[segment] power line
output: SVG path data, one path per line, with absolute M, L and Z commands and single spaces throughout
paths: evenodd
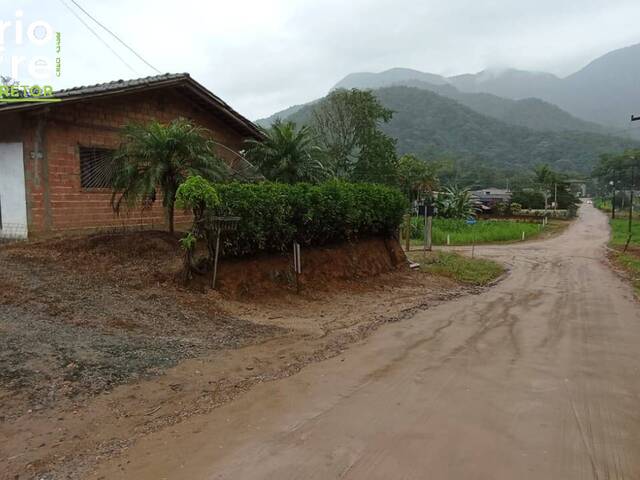
M 122 39 L 103 24 L 99 21 L 82 7 L 76 0 L 70 0 L 76 6 L 86 15 L 97 24 L 101 27 L 113 37 L 121 44 L 125 47 L 144 63 L 152 69 L 159 74 L 162 72 L 152 65 L 126 43 Z
M 85 22 L 83 18 L 78 15 L 64 0 L 58 0 L 89 30 L 103 45 L 104 45 L 125 65 L 134 73 L 138 74 L 138 72 L 130 65 L 109 45 L 89 24 Z

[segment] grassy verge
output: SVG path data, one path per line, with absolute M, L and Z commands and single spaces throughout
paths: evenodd
M 610 257 L 612 261 L 627 272 L 635 288 L 636 294 L 640 296 L 640 222 L 635 217 L 633 222 L 631 231 L 632 235 L 627 252 L 622 252 L 627 241 L 628 237 L 628 219 L 624 218 L 618 218 L 610 220 L 611 228 L 611 240 L 610 245 L 615 251 Z
M 611 244 L 614 246 L 624 246 L 628 237 L 628 218 L 617 218 L 610 221 L 612 232 Z M 632 234 L 630 245 L 640 246 L 640 223 L 637 218 L 633 219 L 631 232 Z
M 629 277 L 633 284 L 636 294 L 640 296 L 640 256 L 634 254 L 618 252 L 612 253 L 612 259 L 629 274 Z
M 523 232 L 526 240 L 542 236 L 549 236 L 565 228 L 570 222 L 559 220 L 550 220 L 549 224 L 543 228 L 540 223 L 526 222 L 511 220 L 481 220 L 473 225 L 468 225 L 464 220 L 444 219 L 435 218 L 433 222 L 433 230 L 432 237 L 434 245 L 446 245 L 448 235 L 451 245 L 464 245 L 490 243 L 503 243 L 521 241 Z M 412 245 L 422 245 L 423 226 L 415 224 L 412 233 Z
M 471 258 L 452 252 L 430 252 L 425 256 L 421 253 L 415 252 L 411 252 L 407 255 L 411 260 L 420 263 L 420 267 L 422 271 L 433 274 L 448 277 L 465 284 L 481 286 L 486 285 L 503 274 L 505 270 L 503 266 L 496 262 L 487 259 Z

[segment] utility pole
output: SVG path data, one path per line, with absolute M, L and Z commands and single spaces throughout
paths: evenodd
M 432 198 L 428 198 L 424 203 L 425 207 L 424 211 L 425 217 L 424 247 L 423 253 L 425 253 L 432 250 L 432 224 L 433 218 L 435 211 Z
M 613 189 L 612 202 L 612 219 L 615 219 L 615 202 L 616 196 L 615 183 L 613 180 L 609 182 L 611 184 Z
M 633 158 L 634 163 L 632 165 L 631 185 L 630 194 L 630 204 L 629 208 L 628 227 L 628 233 L 630 238 L 631 236 L 632 223 L 633 215 L 633 200 L 635 184 L 635 155 Z

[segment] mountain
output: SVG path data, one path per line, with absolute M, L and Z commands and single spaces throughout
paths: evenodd
M 462 92 L 450 84 L 442 84 L 438 85 L 416 79 L 406 78 L 389 86 L 406 86 L 429 90 L 443 96 L 453 99 L 476 112 L 512 125 L 521 126 L 540 131 L 581 131 L 608 134 L 612 130 L 601 125 L 579 119 L 573 116 L 554 105 L 536 98 L 528 98 L 521 100 L 513 100 L 486 93 L 470 93 Z M 268 127 L 277 118 L 286 119 L 301 109 L 305 105 L 297 105 L 276 113 L 267 118 L 255 121 L 261 126 Z M 351 80 L 338 85 L 358 85 Z M 359 88 L 364 88 L 361 84 Z
M 513 100 L 486 93 L 470 93 L 462 92 L 450 84 L 436 85 L 420 81 L 403 81 L 402 85 L 429 90 L 454 100 L 479 113 L 502 121 L 509 124 L 525 127 L 540 131 L 582 131 L 606 134 L 611 133 L 611 129 L 595 123 L 582 120 L 573 116 L 556 106 L 552 104 L 536 98 L 527 98 L 520 100 Z
M 630 115 L 640 113 L 640 44 L 613 51 L 595 60 L 579 71 L 563 79 L 563 88 L 549 96 L 549 100 L 580 117 L 594 120 L 600 123 L 625 127 L 629 127 Z M 640 126 L 634 130 L 640 130 Z
M 486 93 L 509 99 L 518 100 L 530 98 L 537 98 L 556 105 L 567 112 L 584 120 L 617 128 L 624 134 L 630 132 L 640 135 L 640 126 L 630 129 L 629 120 L 632 113 L 640 113 L 640 43 L 610 52 L 596 59 L 577 72 L 564 78 L 560 78 L 549 73 L 524 71 L 515 69 L 487 70 L 477 73 L 448 77 L 406 69 L 393 69 L 378 73 L 361 73 L 349 75 L 337 83 L 335 87 L 356 88 L 378 88 L 395 85 L 412 85 L 416 80 L 438 85 L 450 85 L 464 93 Z
M 426 82 L 435 85 L 443 85 L 448 83 L 447 79 L 442 76 L 405 68 L 395 68 L 379 73 L 353 73 L 348 75 L 334 86 L 333 89 L 343 88 L 348 89 L 356 88 L 361 89 L 375 89 L 396 84 L 403 84 L 403 82 L 414 81 Z
M 511 99 L 521 99 L 531 97 L 544 98 L 561 84 L 562 80 L 551 74 L 540 72 L 534 72 L 510 69 L 502 70 L 488 70 L 473 74 L 460 75 L 448 78 L 448 82 L 462 91 L 470 93 L 487 93 Z
M 313 101 L 308 104 L 294 105 L 276 113 L 268 117 L 261 119 L 255 120 L 254 124 L 255 123 L 260 126 L 266 128 L 270 127 L 273 122 L 278 118 L 285 119 L 289 117 L 294 114 L 307 105 L 313 104 Z
M 547 163 L 561 170 L 589 173 L 600 153 L 619 151 L 632 146 L 631 142 L 621 138 L 594 133 L 569 131 L 543 132 L 520 126 L 510 125 L 502 121 L 481 114 L 452 99 L 437 94 L 429 90 L 412 87 L 394 86 L 374 90 L 375 94 L 383 105 L 395 112 L 391 121 L 381 127 L 388 134 L 397 139 L 397 149 L 399 153 L 414 153 L 425 158 L 431 158 L 442 155 L 450 155 L 472 161 L 480 166 L 516 170 L 529 169 L 541 163 Z M 287 118 L 299 124 L 310 123 L 314 105 L 306 105 Z

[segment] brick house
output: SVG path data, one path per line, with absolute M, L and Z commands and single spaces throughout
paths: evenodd
M 111 206 L 111 193 L 108 174 L 110 155 L 119 145 L 121 127 L 130 122 L 145 122 L 153 120 L 167 122 L 179 117 L 185 117 L 210 131 L 220 156 L 235 170 L 246 167 L 246 162 L 239 153 L 246 138 L 261 138 L 261 133 L 255 125 L 186 74 L 168 74 L 129 81 L 118 81 L 56 92 L 57 103 L 0 103 L 0 233 L 37 237 L 85 231 L 96 231 L 130 227 L 161 228 L 166 224 L 160 200 L 148 209 L 134 208 L 115 216 Z

